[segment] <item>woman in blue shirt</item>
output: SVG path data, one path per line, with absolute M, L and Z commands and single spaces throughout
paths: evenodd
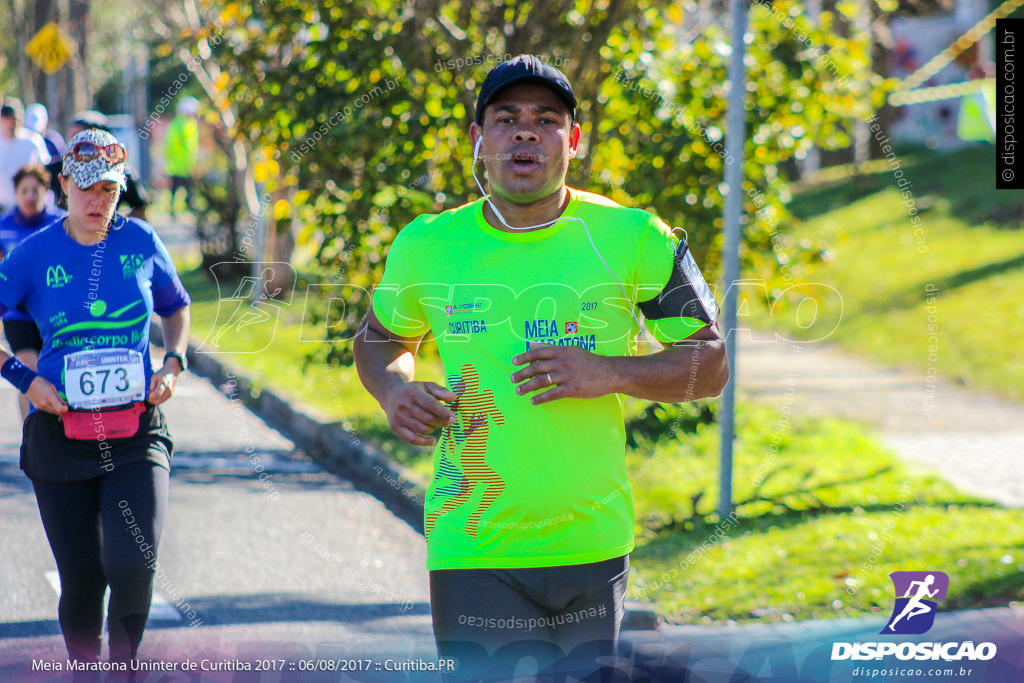
M 10 253 L 20 242 L 39 229 L 58 219 L 60 215 L 46 209 L 46 199 L 51 177 L 42 164 L 32 164 L 19 170 L 14 177 L 16 207 L 0 218 L 0 259 Z M 38 358 L 42 343 L 38 328 L 26 312 L 12 309 L 2 316 L 3 329 L 9 347 L 16 357 L 32 370 L 36 369 Z M 18 397 L 22 420 L 28 415 L 28 398 L 23 394 Z
M 34 408 L 24 423 L 20 466 L 32 480 L 43 525 L 61 577 L 59 619 L 70 659 L 95 663 L 100 655 L 104 592 L 110 586 L 108 622 L 110 660 L 118 671 L 129 671 L 141 641 L 150 606 L 157 563 L 156 554 L 166 508 L 172 443 L 159 405 L 173 395 L 177 375 L 185 369 L 189 299 L 162 242 L 148 223 L 114 214 L 119 194 L 125 185 L 125 148 L 108 132 L 91 129 L 72 137 L 65 154 L 60 181 L 66 193 L 68 216 L 29 236 L 0 265 L 0 312 L 23 307 L 39 326 L 43 342 L 36 372 L 0 349 L 0 374 L 30 397 Z M 149 353 L 149 321 L 154 312 L 161 316 L 166 352 L 161 368 L 153 371 Z

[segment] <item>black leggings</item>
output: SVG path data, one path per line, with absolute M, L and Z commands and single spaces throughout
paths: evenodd
M 170 196 L 170 212 L 173 217 L 174 213 L 174 202 L 179 188 L 184 189 L 186 204 L 190 212 L 193 210 L 192 193 L 192 179 L 186 177 L 170 176 L 171 183 Z
M 96 661 L 100 655 L 104 593 L 110 587 L 108 622 L 110 660 L 119 662 L 135 659 L 149 612 L 156 566 L 156 553 L 167 505 L 169 470 L 150 462 L 143 461 L 119 465 L 103 476 L 82 481 L 62 482 L 32 481 L 45 531 L 57 564 L 61 583 L 59 620 L 69 655 L 74 660 Z
M 471 569 L 437 570 L 430 572 L 431 609 L 434 632 L 440 657 L 459 659 L 458 668 L 448 676 L 448 680 L 503 680 L 525 659 L 531 660 L 554 681 L 570 675 L 579 680 L 602 680 L 600 659 L 615 655 L 624 606 L 629 568 L 628 555 L 616 558 L 588 564 L 524 569 Z

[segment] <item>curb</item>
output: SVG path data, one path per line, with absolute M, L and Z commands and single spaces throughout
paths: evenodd
M 380 500 L 386 508 L 422 535 L 423 531 L 423 509 L 426 487 L 412 471 L 389 459 L 377 449 L 337 423 L 322 423 L 297 409 L 271 389 L 254 385 L 251 379 L 228 368 L 209 354 L 201 353 L 189 342 L 187 353 L 190 372 L 208 380 L 224 394 L 224 384 L 234 382 L 229 398 L 237 399 L 269 425 L 291 440 L 313 460 L 329 471 L 351 482 L 355 488 Z M 162 345 L 162 332 L 158 324 L 151 324 L 151 344 Z

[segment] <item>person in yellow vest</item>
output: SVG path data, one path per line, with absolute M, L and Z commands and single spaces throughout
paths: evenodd
M 978 60 L 968 68 L 968 81 L 978 81 L 976 90 L 961 96 L 957 127 L 958 137 L 965 141 L 994 143 L 996 138 L 996 97 L 995 68 L 993 64 L 985 60 Z
M 165 169 L 171 181 L 169 208 L 171 218 L 175 218 L 175 203 L 179 189 L 184 189 L 185 199 L 189 212 L 193 212 L 192 189 L 192 179 L 198 155 L 198 121 L 199 101 L 192 97 L 185 97 L 177 104 L 175 117 L 168 126 L 164 145 Z

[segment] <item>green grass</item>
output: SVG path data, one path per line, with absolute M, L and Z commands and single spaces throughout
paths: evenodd
M 309 317 L 305 310 L 305 294 L 300 292 L 290 304 L 265 309 L 271 313 L 269 319 L 246 325 L 237 333 L 234 324 L 228 325 L 237 307 L 237 300 L 228 298 L 234 293 L 233 287 L 220 292 L 204 271 L 197 270 L 194 263 L 180 263 L 179 268 L 183 282 L 191 297 L 191 340 L 205 353 L 210 353 L 229 369 L 250 378 L 257 388 L 271 388 L 279 395 L 304 406 L 310 414 L 325 422 L 337 422 L 359 434 L 361 438 L 379 446 L 382 451 L 411 468 L 427 482 L 431 473 L 429 450 L 416 447 L 393 437 L 384 414 L 375 400 L 362 386 L 354 367 L 340 367 L 306 361 L 319 334 L 307 324 L 303 329 L 303 319 Z M 440 361 L 431 358 L 418 358 L 417 378 L 437 381 L 444 377 Z
M 888 574 L 896 570 L 937 569 L 950 574 L 950 592 L 942 610 L 1006 604 L 1024 598 L 1024 532 L 1018 513 L 967 496 L 930 474 L 905 466 L 878 444 L 868 428 L 843 420 L 799 418 L 786 428 L 773 454 L 771 435 L 779 433 L 779 413 L 770 405 L 743 405 L 738 414 L 734 483 L 737 520 L 723 525 L 714 512 L 717 502 L 718 433 L 712 425 L 700 425 L 695 433 L 677 441 L 667 439 L 635 449 L 628 454 L 637 508 L 637 548 L 631 557 L 635 570 L 629 594 L 654 603 L 669 622 L 702 623 L 796 620 L 877 614 L 891 609 L 893 596 Z
M 182 279 L 193 300 L 191 332 L 192 341 L 205 353 L 211 353 L 221 362 L 246 374 L 259 386 L 265 386 L 312 409 L 322 420 L 333 420 L 343 413 L 350 419 L 364 420 L 380 413 L 379 406 L 359 381 L 354 367 L 330 367 L 321 363 L 308 363 L 307 356 L 318 342 L 318 332 L 307 323 L 303 328 L 305 297 L 303 292 L 298 293 L 290 304 L 275 304 L 262 308 L 270 314 L 268 319 L 248 324 L 236 332 L 236 323 L 228 324 L 232 317 L 238 322 L 237 300 L 228 298 L 235 292 L 226 289 L 222 294 L 205 273 L 183 265 Z M 419 366 L 425 378 L 440 377 L 440 364 L 424 359 Z
M 628 458 L 637 516 L 631 595 L 653 601 L 662 615 L 672 622 L 759 621 L 873 614 L 891 608 L 891 570 L 938 569 L 950 573 L 951 587 L 944 609 L 1006 604 L 1024 598 L 1024 531 L 1015 512 L 974 500 L 934 477 L 905 467 L 880 445 L 869 428 L 848 421 L 794 418 L 790 424 L 781 419 L 778 406 L 741 404 L 738 412 L 734 484 L 738 520 L 718 542 L 701 547 L 717 528 L 718 431 L 712 418 L 716 403 L 651 408 L 646 402 L 626 399 L 626 416 L 631 425 Z M 428 450 L 409 446 L 391 436 L 383 413 L 361 385 L 354 369 L 304 363 L 317 331 L 302 328 L 304 299 L 301 294 L 290 304 L 271 309 L 271 320 L 253 323 L 220 338 L 218 358 L 228 366 L 304 406 L 324 420 L 346 422 L 366 441 L 372 442 L 428 480 L 431 467 Z M 192 340 L 208 348 L 236 308 L 235 301 L 219 302 L 220 292 L 200 273 L 183 264 L 183 279 L 192 296 Z M 856 225 L 847 240 L 876 240 L 880 258 L 899 266 L 902 257 L 886 246 L 902 228 L 873 229 L 861 225 L 878 209 L 856 203 L 840 214 Z M 973 267 L 987 264 L 1018 235 L 984 227 L 978 237 L 989 246 L 959 257 Z M 952 248 L 969 228 L 952 226 L 953 235 L 929 234 L 929 252 Z M 923 283 L 910 272 L 884 274 L 896 293 Z M 893 315 L 916 315 L 914 293 L 909 293 L 906 310 L 884 308 L 875 314 L 892 327 Z M 869 286 L 841 268 L 852 306 Z M 438 380 L 443 376 L 438 360 L 420 359 L 421 378 Z M 947 298 L 942 299 L 943 344 L 955 319 Z M 841 337 L 864 342 L 846 326 L 868 329 L 853 316 L 839 327 Z M 884 191 L 858 201 L 892 203 Z M 939 262 L 937 273 L 955 276 L 957 266 Z M 873 563 L 865 567 L 879 539 L 887 541 Z M 841 250 L 842 259 L 863 259 L 862 254 Z M 666 436 L 672 422 L 679 423 L 677 438 Z
M 923 233 L 916 234 L 892 173 L 888 171 L 804 190 L 795 197 L 792 208 L 801 221 L 787 238 L 787 245 L 814 244 L 826 249 L 827 259 L 800 270 L 797 280 L 805 285 L 794 289 L 769 314 L 749 296 L 751 326 L 769 326 L 796 339 L 826 339 L 876 361 L 924 370 L 933 365 L 940 377 L 991 390 L 1014 399 L 1024 398 L 1024 366 L 1015 360 L 1020 338 L 1024 335 L 1024 305 L 1018 293 L 1024 286 L 1024 234 L 1020 230 L 1024 207 L 1020 192 L 994 190 L 994 152 L 988 145 L 943 156 L 921 155 L 903 164 L 904 177 L 910 182 Z M 798 314 L 796 304 L 809 295 L 817 301 L 817 321 L 809 325 L 815 307 L 807 302 Z M 777 275 L 769 282 L 776 294 L 786 286 Z M 936 292 L 933 308 L 927 309 L 930 291 Z

